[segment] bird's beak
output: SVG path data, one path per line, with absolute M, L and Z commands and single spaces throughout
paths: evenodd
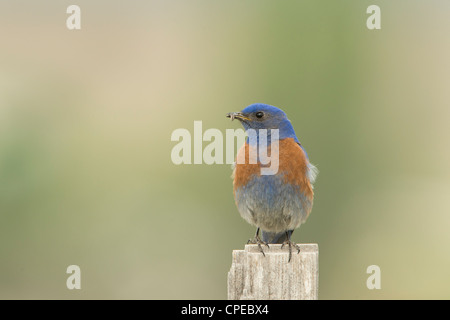
M 234 112 L 230 113 L 227 113 L 226 116 L 227 117 L 231 119 L 233 121 L 235 119 L 241 120 L 245 120 L 250 121 L 251 119 L 243 115 L 242 113 L 238 112 Z

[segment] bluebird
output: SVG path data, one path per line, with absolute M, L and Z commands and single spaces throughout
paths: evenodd
M 278 244 L 289 246 L 289 262 L 291 258 L 293 246 L 299 254 L 300 250 L 298 245 L 291 241 L 293 231 L 306 221 L 312 209 L 314 196 L 313 187 L 318 171 L 316 167 L 310 163 L 307 153 L 297 138 L 291 122 L 282 110 L 273 106 L 258 103 L 250 105 L 239 112 L 228 113 L 226 117 L 239 120 L 247 133 L 247 140 L 237 153 L 237 159 L 246 159 L 241 163 L 237 160 L 233 169 L 233 191 L 236 205 L 242 218 L 257 228 L 254 239 L 248 241 L 257 245 L 264 256 L 264 252 L 261 245 Z M 269 153 L 274 152 L 270 148 L 278 143 L 278 167 L 273 174 L 262 174 L 261 169 L 266 166 L 257 152 L 256 161 L 249 161 L 251 151 L 261 147 L 264 140 Z M 250 139 L 249 131 L 254 132 L 256 139 Z M 273 129 L 278 129 L 278 135 L 274 134 Z M 261 135 L 265 133 L 265 140 Z

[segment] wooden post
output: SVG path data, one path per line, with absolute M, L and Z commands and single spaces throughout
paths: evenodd
M 282 249 L 280 244 L 270 244 L 270 248 L 263 246 L 265 257 L 260 251 L 257 245 L 251 244 L 245 246 L 245 250 L 233 250 L 232 257 L 232 264 L 228 276 L 228 300 L 314 300 L 318 299 L 318 280 L 319 276 L 318 259 L 318 244 L 298 244 L 301 250 L 297 255 L 297 250 L 293 249 L 291 262 L 288 262 L 289 254 L 287 246 Z

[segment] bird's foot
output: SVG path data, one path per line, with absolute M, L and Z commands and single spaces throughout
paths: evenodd
M 292 254 L 292 247 L 293 247 L 297 250 L 297 254 L 300 253 L 300 247 L 295 243 L 290 240 L 287 240 L 283 242 L 281 246 L 281 250 L 285 245 L 288 245 L 289 249 L 289 258 L 288 262 L 292 261 L 291 260 Z
M 257 233 L 253 239 L 249 239 L 247 242 L 247 244 L 257 244 L 260 251 L 263 255 L 265 258 L 265 254 L 263 249 L 262 246 L 263 245 L 268 246 L 266 247 L 270 248 L 267 242 L 263 241 L 259 236 Z

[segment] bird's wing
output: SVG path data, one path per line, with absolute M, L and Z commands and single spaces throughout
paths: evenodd
M 308 167 L 307 176 L 311 184 L 313 184 L 315 181 L 319 172 L 316 166 L 315 166 L 310 162 L 306 151 L 301 144 L 301 143 L 298 142 L 298 144 L 304 152 L 306 157 L 308 161 L 307 166 Z

